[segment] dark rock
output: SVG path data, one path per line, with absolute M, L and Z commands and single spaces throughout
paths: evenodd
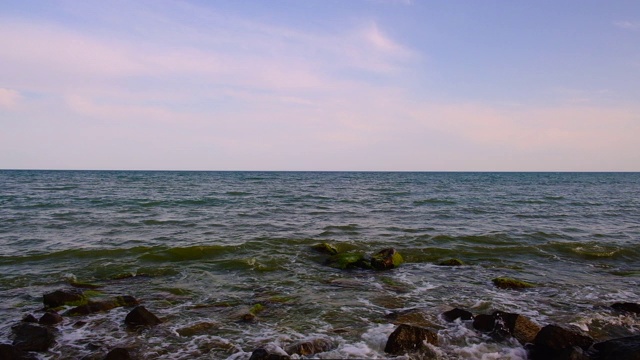
M 36 323 L 38 322 L 38 319 L 34 316 L 31 314 L 26 314 L 21 321 L 23 322 Z
M 528 318 L 522 315 L 518 315 L 515 322 L 510 330 L 511 334 L 522 344 L 533 343 L 537 335 L 541 328 L 540 326 L 532 321 Z
M 640 314 L 640 304 L 634 303 L 615 303 L 611 305 L 612 308 L 618 311 L 627 312 L 638 314 Z
M 518 314 L 499 311 L 496 311 L 490 315 L 481 314 L 476 316 L 474 320 L 473 327 L 480 331 L 490 333 L 497 340 L 502 340 L 510 336 L 515 337 L 521 344 L 532 343 L 540 329 L 538 325 L 526 317 Z
M 278 354 L 271 352 L 267 351 L 267 349 L 262 348 L 254 350 L 249 360 L 289 360 L 290 358 L 288 355 Z
M 136 306 L 133 310 L 129 312 L 125 319 L 125 323 L 130 327 L 149 326 L 153 326 L 161 323 L 162 321 L 156 316 L 152 313 L 147 310 L 144 306 Z
M 577 330 L 571 330 L 555 325 L 547 325 L 539 331 L 534 340 L 530 353 L 532 360 L 542 359 L 546 360 L 553 359 L 563 360 L 568 359 L 579 359 L 585 356 L 583 350 L 587 350 L 593 343 L 593 339 L 581 333 Z M 576 347 L 582 350 L 575 349 Z
M 458 319 L 465 320 L 471 320 L 474 318 L 472 313 L 463 309 L 455 308 L 454 309 L 447 311 L 442 314 L 443 318 L 448 322 L 452 322 Z
M 23 351 L 19 349 L 13 345 L 7 344 L 0 344 L 0 359 L 7 360 L 34 360 L 36 359 L 35 355 L 30 354 Z
M 411 325 L 420 327 L 433 328 L 438 326 L 428 318 L 423 310 L 419 309 L 406 309 L 408 310 L 403 310 L 391 312 L 385 316 L 385 318 L 391 320 L 393 323 L 398 325 L 403 324 Z
M 425 345 L 425 341 L 436 346 L 438 342 L 437 334 L 429 329 L 420 327 L 403 324 L 400 324 L 389 337 L 384 350 L 385 352 L 396 355 L 402 355 L 406 353 L 420 353 L 431 354 L 432 350 Z
M 13 345 L 23 351 L 46 351 L 55 343 L 55 337 L 53 331 L 46 327 L 30 323 L 21 323 L 11 328 L 14 335 Z
M 316 244 L 312 246 L 312 250 L 313 249 L 318 252 L 325 254 L 332 255 L 338 254 L 338 251 L 336 247 L 328 243 L 324 242 L 322 243 Z
M 130 354 L 128 350 L 125 348 L 115 348 L 110 351 L 109 352 L 104 359 L 105 360 L 131 360 L 133 359 Z
M 395 268 L 399 266 L 404 262 L 402 256 L 393 248 L 387 248 L 389 249 L 384 249 L 373 255 L 371 259 L 371 265 L 374 269 L 379 270 L 386 270 Z
M 66 305 L 81 305 L 87 301 L 87 298 L 83 295 L 82 291 L 74 289 L 69 290 L 65 289 L 63 290 L 57 290 L 51 293 L 43 295 L 43 302 L 45 306 L 50 308 L 54 308 Z
M 90 301 L 86 304 L 68 310 L 65 314 L 70 316 L 87 315 L 93 313 L 101 312 L 105 312 L 118 307 L 123 307 L 139 305 L 138 300 L 131 296 L 118 296 L 114 298 L 109 300 L 101 301 L 93 302 L 95 301 Z
M 39 320 L 39 324 L 44 325 L 54 325 L 59 323 L 63 321 L 63 318 L 56 312 L 49 311 L 44 314 Z
M 334 346 L 331 340 L 327 338 L 313 338 L 315 339 L 306 340 L 297 342 L 287 347 L 285 351 L 291 355 L 295 354 L 305 356 L 313 355 L 317 353 L 325 352 L 331 350 Z
M 175 330 L 181 336 L 187 337 L 189 336 L 209 334 L 214 330 L 219 327 L 214 323 L 208 322 L 200 322 L 189 326 Z
M 461 261 L 461 260 L 453 258 L 441 262 L 437 265 L 444 266 L 460 266 L 465 264 Z
M 527 282 L 511 278 L 505 277 L 499 277 L 492 280 L 492 281 L 495 286 L 502 289 L 523 289 L 528 288 L 535 287 L 535 285 Z
M 363 254 L 359 253 L 340 253 L 333 256 L 327 260 L 326 264 L 332 267 L 340 269 L 349 269 L 358 268 L 371 269 L 371 263 Z
M 492 315 L 483 314 L 479 314 L 474 317 L 473 326 L 474 329 L 484 332 L 490 332 L 494 330 L 495 326 L 495 317 Z
M 597 350 L 597 354 L 593 358 L 600 360 L 607 360 L 611 359 L 622 360 L 640 360 L 640 335 L 633 336 L 609 340 L 595 344 L 593 348 Z

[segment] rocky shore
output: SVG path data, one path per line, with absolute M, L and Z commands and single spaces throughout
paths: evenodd
M 640 335 L 621 337 L 612 337 L 605 341 L 597 341 L 579 329 L 562 324 L 540 324 L 524 315 L 500 310 L 476 314 L 466 309 L 454 308 L 438 315 L 443 321 L 462 325 L 473 331 L 487 335 L 490 340 L 498 343 L 516 341 L 526 350 L 528 358 L 535 360 L 640 360 Z M 56 339 L 64 335 L 59 327 L 61 323 L 72 324 L 74 328 L 81 328 L 86 325 L 86 317 L 99 313 L 107 313 L 117 308 L 127 309 L 127 314 L 120 320 L 132 336 L 166 322 L 144 306 L 133 296 L 123 295 L 96 300 L 94 296 L 100 293 L 98 285 L 73 283 L 70 287 L 43 294 L 43 309 L 33 310 L 35 314 L 27 314 L 12 327 L 10 336 L 4 341 L 0 340 L 0 360 L 36 359 L 38 353 L 45 353 L 55 345 Z M 423 318 L 424 309 L 407 309 L 389 312 L 384 319 L 397 327 L 388 337 L 384 349 L 390 358 L 401 356 L 411 359 L 438 359 L 439 327 Z M 363 269 L 367 271 L 388 271 L 402 265 L 403 261 L 401 254 L 394 248 L 383 249 L 371 255 L 356 253 L 341 253 L 332 244 L 322 243 L 311 247 L 322 256 L 325 265 L 341 269 Z M 302 358 L 310 358 L 335 348 L 337 344 L 329 337 L 312 337 L 281 347 L 273 345 L 252 349 L 244 349 L 252 354 L 237 359 L 262 360 L 278 360 Z M 100 348 L 82 358 L 85 360 L 120 360 L 145 358 L 136 348 L 115 347 L 110 349 Z M 505 291 L 524 291 L 537 285 L 515 279 L 501 277 L 490 280 L 494 286 Z M 195 336 L 216 330 L 213 322 L 199 322 L 176 330 L 180 336 Z M 239 311 L 234 316 L 236 320 L 249 323 L 258 321 L 265 304 L 255 303 L 250 308 Z M 609 304 L 611 310 L 636 317 L 640 316 L 640 304 L 627 302 Z M 437 264 L 443 266 L 459 266 L 464 264 L 459 259 L 448 259 Z

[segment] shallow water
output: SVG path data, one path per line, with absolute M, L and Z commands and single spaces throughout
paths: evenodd
M 29 171 L 0 171 L 0 332 L 4 342 L 9 342 L 10 326 L 27 313 L 40 314 L 43 293 L 65 287 L 75 281 L 102 285 L 97 298 L 131 294 L 166 322 L 156 328 L 133 334 L 122 323 L 128 309 L 123 308 L 79 318 L 66 318 L 55 345 L 43 358 L 77 358 L 119 346 L 133 347 L 145 358 L 244 359 L 260 345 L 285 347 L 299 339 L 322 337 L 332 340 L 334 349 L 313 358 L 389 358 L 382 349 L 395 326 L 388 313 L 419 308 L 425 323 L 438 330 L 440 345 L 436 350 L 442 359 L 526 359 L 526 351 L 515 341 L 497 342 L 471 329 L 469 323 L 445 323 L 438 314 L 457 306 L 479 314 L 502 310 L 524 314 L 542 325 L 553 323 L 578 325 L 597 339 L 640 333 L 639 319 L 612 311 L 607 305 L 622 301 L 638 302 L 640 275 L 640 173 L 387 173 Z M 309 247 L 320 242 L 330 242 L 343 251 L 374 252 L 391 246 L 397 249 L 407 262 L 391 271 L 339 270 L 324 265 L 326 258 Z M 496 289 L 490 281 L 497 276 L 510 276 L 537 284 L 533 289 L 518 291 Z M 180 336 L 175 330 L 203 322 L 214 324 L 197 336 Z M 265 306 L 252 323 L 239 320 L 257 302 Z M 449 258 L 460 258 L 466 265 L 459 267 L 443 267 L 436 264 Z

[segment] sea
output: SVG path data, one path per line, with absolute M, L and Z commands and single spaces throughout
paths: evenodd
M 42 359 L 91 359 L 119 347 L 129 348 L 140 359 L 248 359 L 255 348 L 282 350 L 296 343 L 320 340 L 330 345 L 315 354 L 292 356 L 299 359 L 409 359 L 384 352 L 386 340 L 402 320 L 436 330 L 439 344 L 432 349 L 437 359 L 527 359 L 527 349 L 514 339 L 499 339 L 473 329 L 469 321 L 446 322 L 440 314 L 456 307 L 483 315 L 498 310 L 521 314 L 539 325 L 555 324 L 577 327 L 597 340 L 640 334 L 640 317 L 614 311 L 609 305 L 618 302 L 640 302 L 640 173 L 345 172 L 36 171 L 3 169 L 0 173 L 0 343 L 11 343 L 13 326 L 30 313 L 37 318 L 43 314 L 42 295 L 60 289 L 83 288 L 94 301 L 130 294 L 163 321 L 160 325 L 131 331 L 123 321 L 131 308 L 123 307 L 84 316 L 66 316 L 56 327 L 56 345 L 36 356 Z M 401 254 L 405 262 L 392 270 L 340 269 L 327 265 L 329 256 L 312 248 L 326 242 L 341 252 L 371 254 L 392 247 Z M 496 288 L 491 279 L 507 276 L 534 284 L 533 288 L 516 290 Z M 448 259 L 461 259 L 462 266 L 441 266 Z

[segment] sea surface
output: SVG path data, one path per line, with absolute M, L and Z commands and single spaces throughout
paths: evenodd
M 303 339 L 324 339 L 332 344 L 331 349 L 308 357 L 316 359 L 357 358 L 394 358 L 384 352 L 385 341 L 396 326 L 393 315 L 411 310 L 421 324 L 437 330 L 440 344 L 435 350 L 440 359 L 526 359 L 526 351 L 516 340 L 497 341 L 472 329 L 468 322 L 445 323 L 440 314 L 457 306 L 477 314 L 500 310 L 523 314 L 539 324 L 576 325 L 598 340 L 640 333 L 640 318 L 613 311 L 609 306 L 615 302 L 640 302 L 640 173 L 456 173 L 368 172 L 157 172 L 135 171 L 38 171 L 0 170 L 0 342 L 11 342 L 11 327 L 27 314 L 42 315 L 42 294 L 84 283 L 101 286 L 90 293 L 98 300 L 120 295 L 131 295 L 164 321 L 161 325 L 138 332 L 127 330 L 123 321 L 130 307 L 79 317 L 67 317 L 58 327 L 57 344 L 39 357 L 46 359 L 74 359 L 106 352 L 113 347 L 128 347 L 143 359 L 247 359 L 257 347 L 284 348 Z M 327 256 L 310 248 L 326 241 L 344 252 L 373 253 L 393 246 L 406 260 L 399 268 L 386 271 L 336 269 L 326 265 Z M 497 289 L 490 280 L 501 275 L 537 284 L 526 291 Z M 465 263 L 456 267 L 437 265 L 452 257 Z M 179 335 L 178 330 L 190 327 L 195 334 Z M 249 310 L 257 317 L 247 320 Z

